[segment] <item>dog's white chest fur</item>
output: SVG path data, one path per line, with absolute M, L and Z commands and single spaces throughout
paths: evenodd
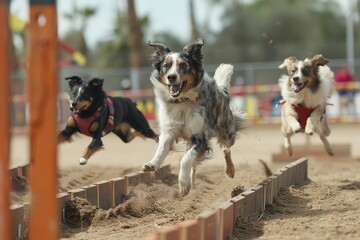
M 175 134 L 176 137 L 181 137 L 187 139 L 196 134 L 203 131 L 204 123 L 205 125 L 204 118 L 201 113 L 202 110 L 193 102 L 189 101 L 187 102 L 175 104 L 171 104 L 162 102 L 159 102 L 159 118 L 160 128 L 161 132 L 163 132 Z

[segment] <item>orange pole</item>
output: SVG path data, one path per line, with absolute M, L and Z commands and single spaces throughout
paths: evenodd
M 57 33 L 56 4 L 56 0 L 30 0 L 29 28 L 27 34 L 27 45 L 28 57 L 27 61 L 28 69 L 28 81 L 27 90 L 29 103 L 30 123 L 30 162 L 31 160 L 30 177 L 31 201 L 29 231 L 29 240 L 35 240 L 43 239 L 50 240 L 59 239 L 59 213 L 56 195 L 58 191 L 57 186 L 57 158 L 56 135 L 56 114 L 57 82 L 57 60 L 58 56 L 57 49 Z
M 9 0 L 0 0 L 0 22 L 2 23 L 0 26 L 0 48 L 2 53 L 0 55 L 0 114 L 1 118 L 0 125 L 0 194 L 0 239 L 9 240 L 11 239 L 11 227 L 9 206 L 10 204 L 9 194 L 10 190 L 9 166 L 10 152 L 10 108 L 9 110 L 10 102 L 10 60 L 10 34 L 8 18 L 9 19 Z

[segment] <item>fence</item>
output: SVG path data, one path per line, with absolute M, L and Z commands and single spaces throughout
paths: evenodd
M 261 85 L 235 86 L 231 87 L 230 93 L 232 97 L 232 104 L 245 111 L 251 123 L 260 124 L 276 124 L 280 122 L 279 116 L 281 107 L 277 107 L 277 103 L 281 100 L 279 85 L 275 84 L 270 85 Z M 346 89 L 354 93 L 353 99 L 344 107 L 340 102 L 339 94 L 336 91 L 329 100 L 332 105 L 328 107 L 327 111 L 331 122 L 360 122 L 360 82 L 352 82 L 348 84 L 336 84 L 337 90 Z M 156 104 L 154 100 L 153 89 L 146 89 L 144 90 L 132 91 L 128 90 L 120 91 L 107 91 L 110 96 L 119 96 L 128 97 L 132 99 L 137 103 L 137 107 L 141 110 L 148 120 L 156 120 Z M 28 122 L 29 117 L 28 112 L 28 107 L 25 95 L 16 95 L 12 97 L 11 113 L 12 117 L 12 125 L 15 132 L 22 131 Z M 69 116 L 69 109 L 68 96 L 65 92 L 58 95 L 57 105 L 58 111 L 57 120 L 59 125 L 64 124 Z

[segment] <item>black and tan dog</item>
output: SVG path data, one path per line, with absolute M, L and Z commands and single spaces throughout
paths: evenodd
M 117 135 L 123 142 L 128 143 L 137 136 L 151 138 L 158 142 L 158 135 L 150 128 L 149 124 L 143 114 L 136 108 L 136 104 L 128 98 L 107 96 L 103 89 L 103 79 L 94 78 L 88 82 L 84 81 L 78 76 L 72 76 L 65 79 L 69 81 L 70 92 L 69 90 L 71 115 L 68 119 L 65 129 L 60 132 L 58 136 L 58 143 L 71 142 L 72 136 L 76 133 L 80 133 L 92 137 L 92 140 L 84 152 L 79 161 L 80 165 L 85 165 L 90 157 L 97 151 L 102 149 L 103 144 L 101 138 L 111 132 Z

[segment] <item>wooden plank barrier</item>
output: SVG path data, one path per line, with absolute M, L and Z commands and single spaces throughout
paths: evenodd
M 221 203 L 215 210 L 207 210 L 198 215 L 195 219 L 190 219 L 175 225 L 161 227 L 149 235 L 144 237 L 143 240 L 190 240 L 194 239 L 205 240 L 223 240 L 232 235 L 237 218 L 242 218 L 252 220 L 256 220 L 265 210 L 267 205 L 272 204 L 274 199 L 278 194 L 281 188 L 286 188 L 296 184 L 301 184 L 307 179 L 308 163 L 308 158 L 301 158 L 281 168 L 273 175 L 239 195 L 229 199 L 229 201 Z M 90 202 L 94 204 L 94 194 L 97 198 L 97 206 L 103 209 L 108 209 L 116 206 L 122 202 L 129 194 L 130 187 L 135 187 L 134 184 L 147 183 L 140 180 L 142 173 L 128 174 L 123 177 L 114 178 L 108 181 L 99 181 L 93 185 L 85 186 L 81 188 L 67 191 L 69 193 L 62 193 L 58 194 L 58 200 L 60 207 L 60 220 L 65 219 L 65 213 L 64 208 L 66 201 L 70 200 L 75 197 L 84 197 Z M 16 239 L 27 226 L 24 217 L 23 211 L 24 207 L 20 205 L 10 207 L 14 220 L 12 224 L 15 231 L 12 232 L 12 237 Z M 153 175 L 163 179 L 171 173 L 170 165 L 166 165 L 156 170 L 160 172 Z M 90 188 L 93 194 L 86 194 Z M 153 183 L 154 179 L 152 177 L 149 178 Z
M 125 175 L 124 177 L 119 177 L 108 180 L 99 181 L 93 184 L 92 184 L 65 192 L 57 194 L 57 198 L 59 217 L 60 223 L 65 223 L 65 205 L 67 201 L 72 200 L 77 197 L 84 198 L 90 203 L 102 209 L 106 210 L 110 208 L 115 207 L 120 204 L 129 197 L 131 187 L 134 187 L 141 183 L 149 185 L 155 182 L 155 174 L 158 180 L 167 177 L 171 172 L 170 165 L 164 165 L 157 170 L 161 174 L 139 172 Z M 13 230 L 10 233 L 12 239 L 28 239 L 24 229 L 28 229 L 28 214 L 24 214 L 28 209 L 30 204 L 26 203 L 23 205 L 11 205 L 8 209 L 12 219 L 12 227 L 8 228 Z M 27 170 L 30 165 L 25 165 L 10 170 L 14 176 L 27 176 Z M 172 231 L 165 231 L 157 236 L 161 236 L 161 239 L 172 239 L 173 234 L 180 234 L 180 227 L 177 227 L 178 231 L 176 233 L 172 233 Z M 182 230 L 182 235 L 190 236 L 194 233 L 188 233 L 186 230 Z M 170 238 L 167 237 L 169 234 Z
M 59 212 L 60 216 L 59 218 L 61 223 L 65 223 L 65 206 L 67 201 L 70 200 L 70 197 L 68 193 L 59 193 L 58 192 L 57 197 L 59 208 Z
M 267 205 L 272 204 L 274 199 L 278 194 L 281 188 L 286 188 L 296 184 L 301 184 L 307 179 L 308 163 L 308 158 L 301 158 L 292 162 L 280 169 L 270 177 L 239 195 L 232 198 L 227 202 L 222 203 L 214 210 L 207 210 L 200 214 L 193 220 L 187 220 L 176 225 L 162 227 L 158 229 L 153 233 L 143 238 L 143 240 L 190 240 L 194 239 L 205 240 L 224 240 L 233 234 L 233 231 L 236 221 L 239 217 L 251 220 L 256 220 L 265 210 Z M 191 235 L 186 234 L 194 231 L 195 238 Z
M 196 220 L 187 220 L 179 224 L 180 230 L 180 239 L 183 240 L 199 240 L 201 232 L 200 231 L 200 225 L 199 221 L 195 219 Z
M 224 202 L 219 205 L 216 211 L 217 235 L 218 236 L 222 239 L 227 239 L 227 237 L 231 236 L 233 232 L 234 224 L 234 206 L 233 202 L 229 201 L 230 202 Z
M 98 206 L 98 195 L 97 186 L 93 184 L 89 184 L 91 185 L 88 185 L 81 188 L 84 189 L 86 193 L 86 197 L 87 201 L 95 206 Z
M 129 188 L 127 179 L 126 179 L 123 177 L 117 177 L 119 178 L 115 178 L 111 179 L 112 187 L 112 196 L 113 206 L 117 206 L 119 204 L 125 199 L 128 197 L 129 193 Z
M 197 216 L 197 220 L 199 221 L 200 225 L 200 240 L 216 240 L 216 232 L 217 234 L 216 225 L 217 227 L 216 218 L 216 211 L 207 210 Z

